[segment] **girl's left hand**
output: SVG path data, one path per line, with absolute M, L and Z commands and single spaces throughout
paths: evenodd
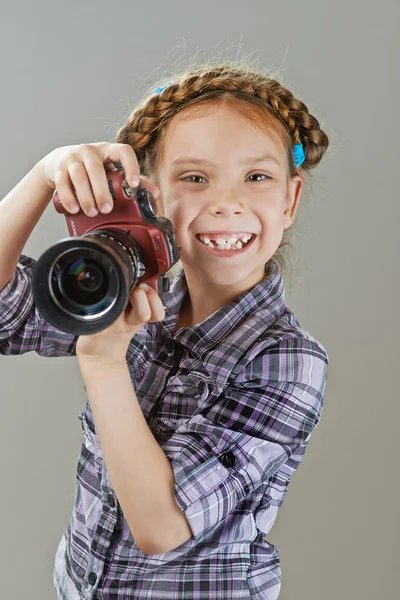
M 91 362 L 109 365 L 126 364 L 126 355 L 130 341 L 137 331 L 147 323 L 159 321 L 165 319 L 165 310 L 160 297 L 155 290 L 147 286 L 147 291 L 138 286 L 133 289 L 129 297 L 133 308 L 126 308 L 116 320 L 107 328 L 94 334 L 79 336 L 76 347 L 76 355 L 80 361 Z

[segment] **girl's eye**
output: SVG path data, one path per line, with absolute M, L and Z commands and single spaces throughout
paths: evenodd
M 187 181 L 191 179 L 192 178 L 203 179 L 205 182 L 205 178 L 201 177 L 203 176 L 195 175 L 190 175 L 184 178 L 183 177 L 183 181 Z M 250 177 L 254 177 L 259 176 L 263 177 L 267 179 L 272 179 L 272 177 L 266 175 L 261 173 L 257 173 L 249 176 Z M 258 181 L 263 181 L 263 178 L 262 180 L 258 179 Z
M 189 176 L 188 176 L 184 178 L 183 177 L 183 181 L 186 181 L 191 178 L 197 178 L 204 179 L 203 177 L 196 175 L 191 175 Z
M 272 179 L 271 177 L 261 173 L 255 173 L 257 174 L 253 174 L 248 177 L 250 177 L 261 176 L 268 179 Z M 257 181 L 261 181 L 263 180 L 259 180 Z

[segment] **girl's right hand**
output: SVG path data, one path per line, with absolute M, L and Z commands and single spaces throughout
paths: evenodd
M 121 163 L 125 171 L 127 182 L 132 187 L 144 187 L 157 199 L 160 189 L 145 176 L 141 176 L 138 162 L 134 150 L 130 145 L 119 143 L 98 142 L 84 144 L 65 146 L 55 149 L 39 161 L 38 165 L 42 177 L 47 186 L 56 189 L 65 210 L 72 213 L 77 213 L 80 207 L 87 216 L 95 216 L 99 211 L 105 214 L 111 211 L 113 207 L 113 200 L 108 185 L 106 170 L 114 169 L 113 161 Z M 109 203 L 110 209 L 105 208 Z

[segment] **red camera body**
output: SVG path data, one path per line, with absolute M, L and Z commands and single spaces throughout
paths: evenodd
M 151 287 L 159 294 L 169 291 L 169 279 L 162 274 L 169 270 L 179 259 L 179 249 L 176 244 L 175 233 L 171 221 L 163 217 L 156 217 L 150 202 L 150 192 L 144 188 L 131 188 L 126 181 L 123 168 L 115 171 L 106 172 L 110 191 L 114 202 L 113 210 L 105 215 L 100 213 L 94 217 L 89 217 L 81 210 L 76 214 L 71 214 L 65 210 L 56 190 L 53 196 L 54 205 L 58 213 L 65 215 L 68 230 L 71 237 L 84 236 L 98 230 L 119 230 L 132 235 L 140 247 L 143 262 L 145 266 L 145 272 L 138 280 L 137 285 L 144 282 Z
M 180 258 L 172 223 L 166 217 L 157 217 L 151 205 L 151 194 L 145 188 L 131 188 L 125 178 L 124 170 L 118 166 L 118 170 L 106 172 L 110 191 L 114 205 L 112 211 L 106 215 L 100 213 L 95 217 L 89 217 L 81 210 L 75 216 L 65 210 L 56 190 L 53 196 L 54 208 L 65 217 L 70 237 L 61 240 L 46 250 L 39 258 L 35 265 L 32 276 L 32 290 L 36 307 L 45 319 L 58 329 L 77 335 L 87 335 L 106 329 L 126 307 L 131 308 L 130 295 L 134 287 L 144 282 L 157 292 L 159 296 L 170 290 L 170 279 L 164 275 Z

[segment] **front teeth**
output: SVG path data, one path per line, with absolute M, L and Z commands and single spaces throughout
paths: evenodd
M 243 236 L 243 238 L 239 239 L 233 237 L 226 240 L 223 238 L 216 238 L 216 244 L 219 249 L 224 249 L 228 250 L 233 249 L 242 249 L 243 246 L 242 239 L 244 243 L 250 240 L 252 236 L 250 235 L 248 236 Z M 201 241 L 213 249 L 215 246 L 214 244 L 209 238 L 205 237 L 200 239 Z
M 237 239 L 233 237 L 226 240 L 223 238 L 218 238 L 217 237 L 216 242 L 218 246 L 233 245 L 236 243 Z

